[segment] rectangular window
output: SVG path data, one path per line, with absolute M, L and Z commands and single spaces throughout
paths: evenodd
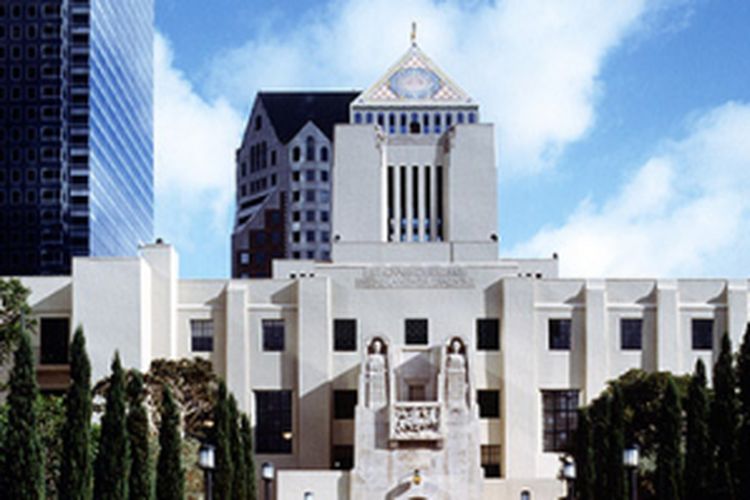
M 481 465 L 484 471 L 484 478 L 497 478 L 501 477 L 500 468 L 501 449 L 500 445 L 481 445 Z
M 305 214 L 306 216 L 305 218 L 307 222 L 315 222 L 315 218 L 316 212 L 313 210 L 307 210 Z
M 351 445 L 334 445 L 332 448 L 331 459 L 332 461 L 331 468 L 335 470 L 351 470 L 354 466 L 354 447 Z
M 577 412 L 579 404 L 579 390 L 546 390 L 542 392 L 543 406 L 543 418 L 544 434 L 543 444 L 545 452 L 563 452 L 570 451 L 573 443 L 573 436 L 577 426 Z
M 263 343 L 263 351 L 284 351 L 285 324 L 283 320 L 275 319 L 266 319 L 262 321 Z
M 713 346 L 713 319 L 692 319 L 692 350 L 712 350 Z
M 405 319 L 405 345 L 428 345 L 428 319 Z
M 292 392 L 288 390 L 281 390 L 277 391 L 256 391 L 256 416 L 255 441 L 256 453 L 279 454 L 288 454 L 292 452 Z
M 476 325 L 477 345 L 477 350 L 491 350 L 496 351 L 500 349 L 499 340 L 499 319 L 477 319 Z
M 334 415 L 334 419 L 341 419 L 350 420 L 354 419 L 355 409 L 357 402 L 357 390 L 333 390 Z
M 213 343 L 214 329 L 212 320 L 190 320 L 191 332 L 191 350 L 194 352 L 213 352 Z
M 357 324 L 355 319 L 334 319 L 333 325 L 334 335 L 334 351 L 347 351 L 352 352 L 357 350 Z
M 548 346 L 550 350 L 571 350 L 571 319 L 549 319 L 548 326 Z
M 479 414 L 480 418 L 500 418 L 500 394 L 498 390 L 477 390 L 477 402 L 479 406 Z
M 316 193 L 314 190 L 306 190 L 305 193 L 305 201 L 309 202 L 313 202 L 315 201 Z
M 620 321 L 621 345 L 621 350 L 640 350 L 642 347 L 642 319 L 638 318 L 622 318 Z
M 69 318 L 42 318 L 40 322 L 40 335 L 41 339 L 40 358 L 40 364 L 69 364 L 68 356 L 69 336 Z

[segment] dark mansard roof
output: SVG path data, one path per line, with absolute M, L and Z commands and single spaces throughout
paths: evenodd
M 284 144 L 288 143 L 301 128 L 309 121 L 313 121 L 318 128 L 332 141 L 334 125 L 338 123 L 349 123 L 349 104 L 361 93 L 356 91 L 346 92 L 259 92 L 258 97 L 262 102 L 279 140 Z

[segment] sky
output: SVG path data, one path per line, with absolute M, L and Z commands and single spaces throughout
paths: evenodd
M 427 0 L 274 0 L 156 0 L 155 75 L 155 135 L 156 235 L 177 246 L 183 278 L 228 278 L 234 194 L 234 156 L 256 91 L 286 89 L 366 89 L 408 49 L 411 22 L 418 22 L 418 45 L 479 103 L 483 121 L 495 123 L 498 165 L 500 257 L 548 257 L 557 252 L 562 277 L 747 277 L 750 273 L 750 4 L 747 0 Z

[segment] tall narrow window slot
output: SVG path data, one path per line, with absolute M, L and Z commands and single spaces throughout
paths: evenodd
M 437 241 L 444 241 L 443 218 L 443 166 L 437 166 L 436 175 L 436 184 L 437 190 L 436 194 L 437 208 L 437 218 L 436 223 L 437 237 Z
M 431 194 L 431 169 L 429 166 L 425 166 L 424 185 L 425 200 L 424 201 L 424 212 L 425 216 L 422 222 L 424 226 L 425 241 L 431 241 L 430 233 L 431 213 L 432 192 Z
M 412 241 L 419 241 L 419 166 L 412 166 L 412 218 L 411 222 L 412 230 Z
M 400 240 L 405 242 L 406 232 L 406 226 L 407 200 L 406 202 L 407 194 L 406 186 L 407 187 L 406 179 L 407 177 L 407 168 L 404 166 L 400 166 L 400 177 L 399 182 L 401 187 L 400 192 L 400 219 L 399 223 L 400 227 Z
M 387 170 L 387 202 L 388 206 L 387 219 L 387 227 L 388 241 L 394 241 L 395 231 L 395 203 L 394 180 L 394 166 L 389 166 Z

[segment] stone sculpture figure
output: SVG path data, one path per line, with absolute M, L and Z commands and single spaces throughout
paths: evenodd
M 452 409 L 458 409 L 467 407 L 466 393 L 467 389 L 466 378 L 466 362 L 465 355 L 461 352 L 462 346 L 461 340 L 453 339 L 450 345 L 446 363 L 447 397 L 448 406 Z
M 366 374 L 366 386 L 367 392 L 366 405 L 370 408 L 379 408 L 385 406 L 387 402 L 386 393 L 386 360 L 383 351 L 383 343 L 379 338 L 372 341 L 365 366 Z

